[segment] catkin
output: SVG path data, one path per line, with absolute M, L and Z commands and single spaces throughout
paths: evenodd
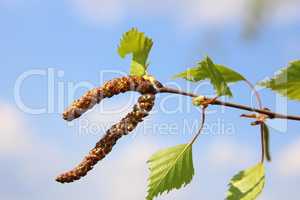
M 63 114 L 63 118 L 68 121 L 71 121 L 81 116 L 85 112 L 90 109 L 98 103 L 105 98 L 109 98 L 115 95 L 129 91 L 136 91 L 142 94 L 150 93 L 155 95 L 156 91 L 156 85 L 142 77 L 134 76 L 130 76 L 124 77 L 114 79 L 107 82 L 101 87 L 93 89 L 89 91 L 79 99 L 73 102 L 73 104 L 68 108 L 66 110 Z M 161 87 L 161 83 L 157 82 L 157 86 Z
M 77 166 L 72 170 L 61 175 L 56 178 L 56 181 L 63 183 L 69 183 L 79 179 L 87 174 L 87 172 L 91 170 L 97 162 L 103 159 L 106 155 L 110 153 L 113 147 L 116 143 L 118 139 L 132 131 L 136 127 L 139 122 L 142 122 L 144 117 L 146 117 L 154 105 L 155 95 L 154 93 L 143 94 L 143 95 L 139 97 L 137 104 L 135 104 L 132 111 L 125 116 L 121 121 L 114 125 L 108 130 L 104 136 L 89 153 L 78 166 Z M 126 86 L 115 85 L 114 89 L 110 88 L 112 92 L 108 95 L 106 92 L 105 96 L 110 96 L 119 93 L 128 89 L 128 79 L 121 78 L 122 81 Z M 130 77 L 130 81 L 134 82 L 137 81 L 144 84 L 143 89 L 137 90 L 143 93 L 146 91 L 145 88 L 151 88 L 145 82 L 144 80 Z M 81 99 L 81 105 L 86 105 L 82 102 L 86 101 L 90 101 L 88 96 L 99 96 L 97 95 L 87 95 Z M 108 83 L 102 88 L 112 87 L 111 83 L 117 83 L 114 81 Z M 88 107 L 81 106 L 83 109 Z M 70 111 L 73 113 L 75 111 Z M 105 91 L 106 89 L 101 90 Z M 73 110 L 74 108 L 70 109 Z

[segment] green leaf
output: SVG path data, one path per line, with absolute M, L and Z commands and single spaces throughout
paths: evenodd
M 208 75 L 209 78 L 211 83 L 215 89 L 217 93 L 218 96 L 224 96 L 222 95 L 228 96 L 232 96 L 232 94 L 225 80 L 222 75 L 216 67 L 213 62 L 209 57 L 206 57 L 205 61 L 203 61 L 199 64 L 202 65 L 202 70 L 205 70 Z
M 173 78 L 183 78 L 189 81 L 196 82 L 206 80 L 210 80 L 216 90 L 218 95 L 220 96 L 225 95 L 232 96 L 232 94 L 228 86 L 227 87 L 227 83 L 232 83 L 246 80 L 242 75 L 229 68 L 222 65 L 214 64 L 211 59 L 208 56 L 206 59 L 202 61 L 196 66 L 174 76 Z
M 175 78 L 183 78 L 189 81 L 196 82 L 201 81 L 207 79 L 209 79 L 208 75 L 203 69 L 202 71 L 201 65 L 196 66 L 198 67 L 194 67 L 187 70 L 172 77 Z M 222 75 L 226 83 L 233 83 L 246 80 L 242 75 L 229 68 L 222 65 L 216 64 L 215 65 L 215 66 L 217 69 Z
M 132 59 L 130 71 L 130 75 L 142 76 L 146 74 L 147 64 L 147 59 L 150 51 L 153 45 L 152 39 L 148 37 L 143 33 L 138 31 L 138 29 L 134 28 L 132 28 L 132 29 L 124 34 L 121 40 L 118 48 L 118 52 L 121 57 L 124 58 L 129 54 L 132 54 Z
M 215 64 L 215 65 L 218 70 L 222 75 L 226 83 L 233 83 L 241 81 L 245 81 L 247 79 L 242 76 L 242 75 L 235 71 L 225 66 L 217 64 Z
M 142 65 L 133 60 L 132 59 L 130 70 L 130 75 L 135 76 L 144 76 L 146 73 L 146 68 Z
M 232 178 L 229 184 L 229 191 L 228 189 L 226 200 L 255 200 L 261 193 L 264 187 L 265 183 L 265 172 L 264 167 L 262 163 L 260 163 L 255 166 L 240 172 Z
M 169 193 L 168 192 L 175 188 L 178 189 L 184 185 L 185 186 L 190 183 L 194 174 L 194 171 L 192 155 L 192 144 L 183 144 L 179 145 L 163 150 L 159 151 L 153 155 L 151 157 L 148 162 L 150 171 L 150 175 L 149 179 L 147 200 L 151 200 L 155 197 L 165 192 Z
M 176 76 L 173 76 L 174 79 L 178 78 L 182 78 L 189 81 L 194 82 L 202 81 L 208 79 L 208 74 L 206 74 L 206 71 L 202 70 L 201 65 L 198 65 L 198 66 L 191 68 L 185 71 L 175 75 Z
M 269 80 L 260 83 L 258 84 L 262 86 L 270 89 L 282 95 L 287 97 L 292 100 L 300 100 L 300 60 L 289 63 L 288 67 L 281 70 L 280 73 Z
M 271 159 L 270 146 L 270 136 L 269 129 L 266 123 L 262 123 L 261 125 L 264 133 L 264 142 L 265 150 L 264 155 L 265 153 L 265 157 L 270 163 Z
M 212 60 L 208 57 L 207 57 L 202 61 L 195 67 L 191 68 L 186 71 L 181 73 L 174 76 L 174 78 L 183 78 L 189 81 L 196 82 L 205 80 L 209 79 L 216 91 L 218 96 L 232 96 L 232 94 L 227 84 L 228 83 L 235 82 L 243 80 L 245 80 L 245 78 L 236 72 L 224 66 L 214 64 Z

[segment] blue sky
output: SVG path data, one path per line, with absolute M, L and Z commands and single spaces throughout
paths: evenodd
M 116 49 L 122 33 L 133 27 L 138 28 L 154 39 L 154 44 L 150 57 L 150 73 L 167 85 L 208 95 L 213 95 L 211 88 L 208 84 L 191 84 L 181 80 L 170 80 L 173 75 L 194 65 L 207 54 L 217 63 L 229 66 L 243 74 L 254 83 L 273 75 L 280 68 L 286 66 L 289 61 L 300 58 L 300 30 L 298 9 L 300 4 L 298 0 L 276 1 L 262 25 L 252 39 L 243 38 L 244 18 L 249 12 L 249 0 L 221 0 L 160 1 L 82 0 L 48 1 L 28 0 L 0 0 L 0 66 L 2 70 L 0 82 L 0 157 L 1 167 L 0 198 L 12 200 L 19 199 L 100 199 L 142 199 L 146 194 L 147 167 L 145 162 L 151 154 L 159 149 L 178 144 L 187 142 L 195 130 L 199 116 L 198 110 L 192 107 L 189 98 L 176 96 L 160 95 L 152 114 L 132 135 L 124 137 L 110 155 L 104 160 L 85 178 L 73 184 L 61 185 L 54 181 L 55 176 L 78 163 L 104 132 L 105 128 L 116 122 L 130 110 L 138 95 L 131 93 L 112 98 L 85 115 L 82 119 L 69 124 L 61 119 L 61 112 L 71 101 L 84 93 L 88 88 L 101 85 L 103 81 L 126 74 L 129 67 L 129 58 L 122 60 L 118 55 Z M 162 196 L 161 199 L 223 199 L 229 179 L 238 171 L 255 164 L 259 158 L 259 143 L 258 128 L 249 126 L 249 121 L 238 117 L 243 112 L 230 109 L 211 107 L 204 136 L 199 140 L 194 148 L 194 162 L 196 174 L 191 184 L 184 189 Z M 276 121 L 268 123 L 272 128 L 272 144 L 273 162 L 267 165 L 267 184 L 261 200 L 278 200 L 288 196 L 294 200 L 300 195 L 297 187 L 300 183 L 300 147 L 299 123 L 294 122 Z M 300 111 L 297 102 L 289 102 L 269 91 L 260 89 L 265 105 L 279 112 L 287 111 L 297 115 Z M 226 100 L 252 105 L 251 93 L 244 84 L 232 85 L 234 98 Z M 24 109 L 24 105 L 31 108 L 46 108 L 42 113 L 34 114 Z M 22 76 L 26 74 L 39 73 L 40 75 L 29 76 L 23 81 Z M 17 97 L 19 93 L 23 107 Z

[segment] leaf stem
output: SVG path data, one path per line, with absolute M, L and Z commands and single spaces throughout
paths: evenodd
M 265 140 L 264 125 L 262 122 L 260 125 L 261 141 L 261 163 L 264 163 L 265 159 L 265 155 L 266 149 L 265 151 L 266 147 L 265 144 L 266 144 Z
M 266 145 L 265 137 L 266 135 L 264 125 L 262 122 L 260 125 L 260 132 L 261 138 L 260 136 L 261 144 L 261 163 L 264 163 L 265 159 Z M 247 84 L 254 93 L 256 97 L 257 102 L 260 109 L 263 109 L 262 102 L 260 95 L 256 89 L 255 88 L 255 87 L 249 80 L 245 79 L 246 84 Z
M 200 135 L 204 127 L 205 121 L 205 109 L 207 108 L 203 107 L 202 110 L 201 124 L 199 129 L 198 130 L 198 131 L 194 137 L 192 139 L 190 143 L 190 145 L 193 145 L 194 143 Z
M 244 80 L 246 83 L 250 88 L 253 92 L 255 94 L 258 105 L 261 110 L 262 108 L 262 101 L 260 97 L 260 95 L 257 90 L 256 90 L 254 85 L 249 81 L 246 79 Z

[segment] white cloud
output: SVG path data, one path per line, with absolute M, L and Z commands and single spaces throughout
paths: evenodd
M 181 6 L 182 10 L 178 17 L 179 21 L 189 26 L 196 26 L 204 24 L 206 25 L 208 24 L 212 25 L 225 24 L 232 22 L 236 22 L 237 19 L 242 16 L 245 6 L 245 0 L 190 0 L 187 4 L 186 0 Z
M 26 118 L 12 105 L 2 102 L 0 102 L 0 158 L 2 171 L 0 172 L 0 176 L 6 181 L 0 184 L 0 199 L 19 199 L 22 195 L 19 191 L 23 190 L 26 191 L 38 187 L 40 183 L 45 182 L 45 178 L 53 176 L 53 171 L 60 165 L 56 164 L 65 162 L 61 157 L 56 148 L 47 142 L 41 141 L 35 136 L 29 126 L 26 122 Z M 19 189 L 14 188 L 17 184 Z
M 98 181 L 101 185 L 103 191 L 106 191 L 100 196 L 104 199 L 116 200 L 123 199 L 128 199 L 135 200 L 144 199 L 146 194 L 148 170 L 146 162 L 147 160 L 158 148 L 154 141 L 148 139 L 143 138 L 143 140 L 138 139 L 134 139 L 131 144 L 127 146 L 122 148 L 122 151 L 115 152 L 115 155 L 112 155 L 113 158 L 105 161 L 102 163 L 103 165 L 95 179 L 102 180 L 106 180 L 104 185 L 102 181 Z
M 254 160 L 254 156 L 251 150 L 253 150 L 251 148 L 244 145 L 239 144 L 232 139 L 230 140 L 223 138 L 219 138 L 219 139 L 212 142 L 208 148 L 207 157 L 210 165 L 215 166 L 220 169 L 226 170 L 234 165 L 235 167 L 244 165 L 244 167 L 246 163 L 250 163 Z
M 240 15 L 243 11 L 244 1 L 238 0 L 194 0 L 182 1 L 176 0 L 160 1 L 156 0 L 152 1 L 144 1 L 130 0 L 125 2 L 121 0 L 112 0 L 108 1 L 102 0 L 69 0 L 72 8 L 83 18 L 93 23 L 104 24 L 121 22 L 120 21 L 128 15 L 139 17 L 143 16 L 148 17 L 167 18 L 175 20 L 179 24 L 191 25 L 210 24 L 218 24 L 227 22 L 234 19 Z
M 104 0 L 68 0 L 73 10 L 77 13 L 85 20 L 86 20 L 91 23 L 96 24 L 107 24 L 120 22 L 120 21 L 124 16 L 124 8 L 123 1 L 117 0 L 108 0 L 110 1 Z
M 29 148 L 29 136 L 30 138 L 28 129 L 25 124 L 25 123 L 20 114 L 14 107 L 8 104 L 0 102 L 0 111 L 1 109 L 0 118 L 0 154 L 7 154 L 9 155 L 14 154 L 18 154 L 22 153 L 23 150 Z
M 286 147 L 279 153 L 278 158 L 276 161 L 276 164 L 278 173 L 279 173 L 284 176 L 300 176 L 300 161 L 299 157 L 300 153 L 300 138 L 299 138 L 296 140 L 291 144 Z
M 275 3 L 273 14 L 277 21 L 284 23 L 291 21 L 291 19 L 299 19 L 299 14 L 300 0 L 277 0 Z
M 156 0 L 151 1 L 141 0 L 129 0 L 125 2 L 122 0 L 112 0 L 108 1 L 104 0 L 68 0 L 72 9 L 80 16 L 89 22 L 102 25 L 122 22 L 127 17 L 143 17 L 171 19 L 179 26 L 186 27 L 195 27 L 203 25 L 225 25 L 229 23 L 240 21 L 243 19 L 249 10 L 249 0 L 189 0 L 185 1 L 175 0 L 171 1 L 171 0 L 162 1 Z M 298 0 L 290 0 L 286 1 L 280 0 L 276 0 L 278 1 L 271 4 L 275 9 L 275 11 L 270 12 L 273 20 L 274 12 L 278 19 L 294 20 L 295 15 L 298 15 L 297 9 L 300 1 Z
M 44 159 L 50 160 L 54 157 L 50 156 L 53 152 L 53 148 L 47 143 L 41 141 L 35 136 L 27 123 L 25 118 L 21 112 L 17 110 L 14 106 L 7 103 L 0 102 L 0 138 L 0 154 L 4 157 L 11 157 L 11 161 L 21 159 L 30 158 L 28 159 L 34 158 L 40 161 Z M 23 169 L 29 168 L 34 168 L 35 164 L 33 163 L 26 163 L 26 165 L 23 165 Z M 40 156 L 42 155 L 40 154 L 47 155 L 47 157 Z M 37 169 L 33 169 L 32 171 L 37 171 Z M 55 155 L 58 159 L 60 156 Z

